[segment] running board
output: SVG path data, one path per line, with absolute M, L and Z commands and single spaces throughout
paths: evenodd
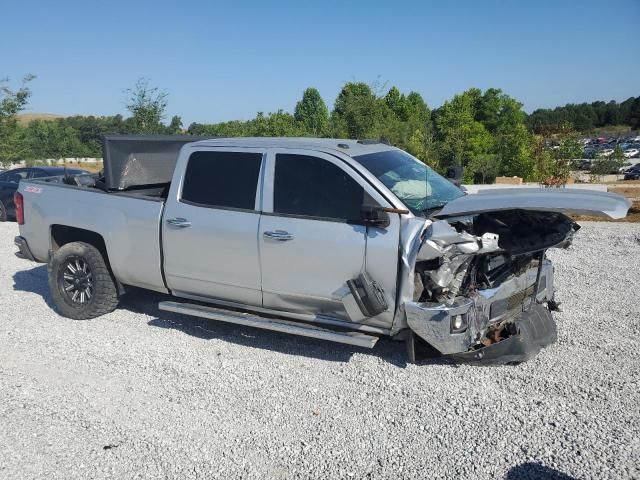
M 280 319 L 267 318 L 255 314 L 232 311 L 202 305 L 165 301 L 158 304 L 160 310 L 195 316 L 215 320 L 285 333 L 353 345 L 368 348 L 373 348 L 377 341 L 378 337 L 356 332 L 346 332 L 326 329 L 312 325 Z

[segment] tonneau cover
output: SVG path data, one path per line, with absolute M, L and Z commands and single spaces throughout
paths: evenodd
M 184 144 L 205 139 L 211 137 L 204 137 L 185 135 L 106 135 L 103 140 L 103 152 L 104 172 L 106 187 L 110 190 L 126 190 L 133 187 L 167 183 L 171 181 L 176 164 L 178 152 Z

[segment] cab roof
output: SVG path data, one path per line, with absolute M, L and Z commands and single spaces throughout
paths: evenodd
M 356 156 L 383 151 L 394 150 L 394 147 L 379 141 L 325 138 L 289 137 L 232 137 L 228 138 L 215 138 L 197 141 L 190 144 L 193 146 L 222 146 L 245 147 L 268 148 L 289 148 L 319 150 L 334 150 L 339 151 L 349 156 Z

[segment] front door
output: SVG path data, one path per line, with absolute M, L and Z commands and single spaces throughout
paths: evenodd
M 393 305 L 397 259 L 398 232 L 391 233 L 383 239 L 385 232 L 378 229 L 366 229 L 360 220 L 363 201 L 369 193 L 358 178 L 343 161 L 325 153 L 282 149 L 269 151 L 264 184 L 264 210 L 260 225 L 259 235 L 262 277 L 263 301 L 265 307 L 292 312 L 319 314 L 349 320 L 340 298 L 346 293 L 346 281 L 355 278 L 365 269 L 366 237 L 378 247 L 381 242 L 388 241 L 390 248 L 383 255 L 383 261 L 392 267 L 388 278 L 378 280 L 388 285 L 389 304 Z
M 258 306 L 262 306 L 261 285 L 257 237 L 260 218 L 260 175 L 264 151 L 259 149 L 241 148 L 204 148 L 181 157 L 176 167 L 176 172 L 184 172 L 184 176 L 173 180 L 162 223 L 162 237 L 164 253 L 164 271 L 168 286 L 176 295 L 203 297 L 223 300 Z

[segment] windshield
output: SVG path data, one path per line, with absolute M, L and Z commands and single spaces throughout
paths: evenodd
M 380 152 L 356 156 L 352 158 L 365 167 L 399 198 L 415 215 L 427 215 L 429 211 L 437 209 L 449 202 L 464 195 L 459 188 L 427 166 L 404 151 L 398 150 L 389 150 Z

